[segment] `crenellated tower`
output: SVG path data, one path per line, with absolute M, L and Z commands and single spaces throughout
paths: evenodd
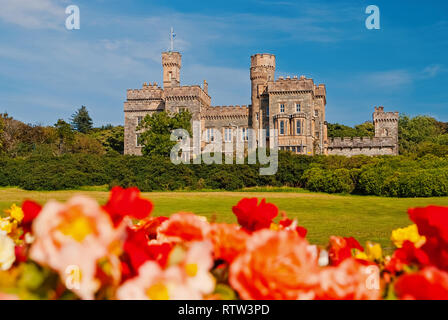
M 251 127 L 254 129 L 261 129 L 262 120 L 264 116 L 262 111 L 265 104 L 268 105 L 269 101 L 267 96 L 263 97 L 266 91 L 267 85 L 269 81 L 275 81 L 275 56 L 271 54 L 256 54 L 251 57 L 250 80 L 251 78 L 251 99 L 252 103 L 249 114 Z
M 181 58 L 181 54 L 178 52 L 174 52 L 168 51 L 170 52 L 162 52 L 163 78 L 163 82 L 164 88 L 171 88 L 180 86 L 180 80 Z

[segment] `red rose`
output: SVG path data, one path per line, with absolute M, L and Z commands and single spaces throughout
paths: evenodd
M 21 225 L 23 229 L 23 233 L 21 237 L 23 239 L 26 233 L 32 232 L 31 231 L 31 226 L 35 218 L 38 216 L 42 209 L 42 206 L 35 202 L 29 200 L 25 200 L 22 205 L 22 210 L 24 214 L 23 221 L 22 219 Z
M 403 266 L 412 264 L 416 264 L 420 266 L 424 266 L 429 264 L 429 258 L 427 254 L 421 249 L 415 247 L 414 243 L 409 241 L 405 241 L 402 246 L 402 248 L 397 249 L 394 253 L 389 263 L 385 267 L 386 270 L 393 273 L 399 272 L 403 270 Z
M 168 259 L 169 254 L 173 246 L 171 243 L 149 244 L 148 238 L 144 228 L 127 228 L 127 238 L 125 241 L 123 246 L 122 267 L 123 280 L 137 275 L 139 267 L 147 261 L 157 261 L 161 267 L 165 267 Z
M 234 214 L 237 216 L 238 222 L 244 229 L 251 232 L 259 230 L 270 227 L 272 221 L 278 214 L 278 208 L 274 205 L 270 203 L 266 203 L 265 199 L 260 200 L 262 201 L 258 205 L 258 198 L 245 198 L 239 201 L 237 205 L 232 208 Z
M 353 251 L 356 250 L 363 252 L 364 248 L 360 245 L 358 241 L 352 237 L 348 238 L 339 237 L 335 236 L 331 236 L 330 238 L 329 251 L 328 249 L 329 255 L 330 265 L 335 266 L 339 265 L 343 260 L 353 257 Z
M 425 208 L 419 208 L 411 209 L 408 211 L 410 219 L 417 224 L 419 234 L 426 237 L 426 242 L 421 248 L 428 256 L 431 264 L 432 264 L 443 270 L 448 271 L 448 208 L 446 207 L 429 206 Z
M 109 202 L 102 208 L 107 212 L 108 212 L 113 222 L 115 227 L 119 225 L 126 216 L 129 216 L 136 219 L 143 219 L 149 216 L 153 209 L 153 204 L 148 200 L 144 199 L 140 197 L 140 192 L 138 188 L 134 188 L 124 189 L 120 187 L 115 187 L 111 190 Z
M 399 278 L 395 284 L 395 292 L 400 299 L 413 300 L 448 300 L 448 273 L 440 270 L 434 267 L 428 267 L 418 272 L 404 275 Z

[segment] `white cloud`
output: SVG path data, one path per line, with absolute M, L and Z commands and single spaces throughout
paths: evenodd
M 65 14 L 65 8 L 57 3 L 53 0 L 0 0 L 0 20 L 26 28 L 33 29 L 53 29 L 60 28 L 64 25 L 66 17 Z

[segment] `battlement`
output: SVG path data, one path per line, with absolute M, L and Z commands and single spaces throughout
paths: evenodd
M 275 81 L 268 83 L 268 93 L 282 92 L 303 91 L 308 91 L 315 92 L 315 87 L 313 79 L 310 79 L 303 77 L 299 79 L 295 77 L 291 78 L 289 77 L 285 79 L 284 77 L 280 77 Z
M 193 85 L 189 86 L 173 87 L 165 88 L 164 93 L 166 100 L 187 100 L 198 99 L 206 105 L 211 105 L 211 98 L 204 90 L 201 86 L 197 85 Z
M 175 66 L 179 68 L 181 68 L 181 59 L 182 57 L 180 53 L 178 52 L 163 52 L 162 55 L 162 65 L 165 66 Z
M 267 54 L 266 53 L 262 54 L 256 54 L 252 56 L 251 57 L 251 67 L 266 67 L 275 68 L 276 63 L 275 62 L 275 55 L 271 54 Z
M 149 83 L 144 83 L 142 89 L 128 89 L 127 92 L 127 100 L 162 100 L 163 98 L 163 89 L 158 86 L 155 82 L 153 84 Z
M 391 147 L 395 147 L 396 143 L 392 137 L 352 137 L 354 138 L 346 137 L 342 138 L 338 137 L 329 138 L 328 143 L 328 148 L 332 149 L 333 148 L 370 148 Z
M 216 106 L 210 107 L 203 109 L 202 114 L 202 118 L 208 120 L 232 119 L 243 118 L 248 118 L 249 112 L 249 106 L 245 105 L 241 106 L 238 105 L 234 106 Z
M 384 107 L 380 106 L 379 107 L 375 107 L 375 110 L 373 114 L 373 118 L 374 122 L 398 122 L 399 118 L 399 113 L 397 112 L 384 112 Z

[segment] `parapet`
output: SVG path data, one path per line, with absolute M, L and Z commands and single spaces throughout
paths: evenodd
M 158 86 L 156 82 L 152 83 L 144 83 L 142 87 L 142 89 L 128 89 L 127 92 L 127 100 L 159 100 L 163 99 L 163 90 L 162 88 Z
M 375 107 L 375 110 L 373 114 L 373 121 L 375 122 L 380 121 L 384 121 L 388 122 L 391 121 L 398 122 L 399 118 L 399 113 L 397 112 L 384 112 L 384 107 L 382 106 L 378 106 L 380 107 Z
M 329 138 L 328 143 L 328 148 L 367 148 L 390 147 L 396 147 L 396 141 L 391 137 L 352 137 L 354 138 L 346 137 L 342 138 L 338 137 Z
M 206 105 L 211 105 L 211 97 L 198 85 L 194 85 L 192 86 L 187 86 L 175 87 L 165 88 L 164 92 L 166 100 L 192 100 L 197 99 L 201 101 Z
M 308 91 L 313 92 L 315 91 L 315 87 L 313 79 L 301 78 L 300 79 L 296 78 L 289 78 L 279 77 L 276 81 L 268 83 L 268 92 L 271 93 L 280 92 L 303 91 Z
M 265 53 L 263 54 L 256 54 L 252 56 L 251 57 L 251 67 L 260 67 L 258 66 L 266 67 L 270 67 L 275 69 L 276 64 L 275 59 L 275 55 L 271 54 L 267 54 Z
M 162 55 L 162 65 L 165 66 L 176 66 L 180 68 L 181 66 L 181 54 L 178 52 L 163 52 Z
M 232 119 L 243 118 L 248 118 L 249 114 L 249 108 L 246 104 L 241 106 L 237 105 L 235 106 L 216 106 L 207 108 L 202 110 L 202 118 L 208 120 Z

